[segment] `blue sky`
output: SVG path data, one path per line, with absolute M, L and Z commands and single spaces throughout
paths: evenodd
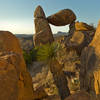
M 33 34 L 34 32 L 34 20 L 33 15 L 35 8 L 39 5 L 41 5 L 44 10 L 46 14 L 46 16 L 48 16 L 62 9 L 66 9 L 67 8 L 72 9 L 75 13 L 77 17 L 77 21 L 82 21 L 88 23 L 88 24 L 93 23 L 96 25 L 97 25 L 98 21 L 100 18 L 100 0 L 0 0 L 0 30 L 7 30 L 13 32 L 15 35 L 15 33 L 20 34 L 20 33 L 27 34 Z M 53 33 L 57 33 L 55 32 L 60 31 L 67 32 L 68 30 L 68 25 L 63 27 L 56 27 L 51 25 L 51 26 Z

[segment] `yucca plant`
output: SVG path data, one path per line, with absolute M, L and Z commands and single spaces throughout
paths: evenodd
M 43 45 L 39 47 L 38 46 L 37 59 L 39 61 L 44 61 L 48 62 L 55 58 L 56 58 L 57 54 L 57 52 L 60 48 L 59 44 L 53 43 L 51 44 L 49 44 Z
M 53 44 L 49 44 L 43 45 L 38 48 L 37 55 L 37 60 L 40 61 L 46 61 L 50 68 L 50 70 L 53 76 L 56 87 L 57 86 L 60 97 L 61 95 L 61 100 L 64 100 L 68 95 L 69 97 L 70 93 L 68 86 L 68 83 L 66 78 L 62 70 L 62 65 L 60 64 L 59 63 L 57 59 L 57 53 L 59 49 L 61 49 L 59 44 L 55 43 L 51 43 Z

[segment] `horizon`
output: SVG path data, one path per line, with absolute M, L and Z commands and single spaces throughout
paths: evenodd
M 78 1 L 76 2 L 73 0 L 68 1 L 62 0 L 63 1 L 57 0 L 25 0 L 0 0 L 1 1 L 0 6 L 1 11 L 0 16 L 0 30 L 9 31 L 13 33 L 14 34 L 33 34 L 35 33 L 34 24 L 34 18 L 33 16 L 35 8 L 39 5 L 41 5 L 46 15 L 47 16 L 51 15 L 63 9 L 68 9 L 66 8 L 73 10 L 73 11 L 76 15 L 77 18 L 76 21 L 85 22 L 88 24 L 89 24 L 93 23 L 96 27 L 100 17 L 100 13 L 98 13 L 98 9 L 100 9 L 100 5 L 99 7 L 100 1 L 94 0 L 96 1 L 89 1 L 91 0 L 85 1 L 76 0 Z M 50 25 L 53 33 L 57 33 L 58 31 L 67 32 L 68 32 L 69 28 L 68 25 L 60 27 L 55 27 L 57 26 Z

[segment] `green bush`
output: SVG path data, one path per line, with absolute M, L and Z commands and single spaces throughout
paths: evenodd
M 33 61 L 36 61 L 37 50 L 38 49 L 34 48 L 29 52 L 27 52 L 23 50 L 23 53 L 24 59 L 27 65 L 31 64 Z
M 50 61 L 51 59 L 56 58 L 57 51 L 58 51 L 60 47 L 57 43 L 54 43 L 50 44 L 42 45 L 42 46 L 38 48 L 37 53 L 37 60 L 40 61 Z
M 28 66 L 30 64 L 34 61 L 51 61 L 49 60 L 55 58 L 58 50 L 60 46 L 56 43 L 52 43 L 52 44 L 41 45 L 43 46 L 33 48 L 30 52 L 27 52 L 23 50 L 23 54 L 25 61 Z

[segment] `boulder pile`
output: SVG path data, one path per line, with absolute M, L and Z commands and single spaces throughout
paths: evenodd
M 58 12 L 54 14 L 49 16 L 46 19 L 45 13 L 44 15 L 43 9 L 39 6 L 36 8 L 35 15 L 34 13 L 35 21 L 35 33 L 34 42 L 36 45 L 34 46 L 38 46 L 42 44 L 42 45 L 48 43 L 57 42 L 61 45 L 62 49 L 58 51 L 57 55 L 57 59 L 59 62 L 59 63 L 63 65 L 63 71 L 78 72 L 78 76 L 80 83 L 80 90 L 84 90 L 93 96 L 95 96 L 100 95 L 100 77 L 99 79 L 100 72 L 99 67 L 100 63 L 100 56 L 99 58 L 100 50 L 100 45 L 99 47 L 100 41 L 100 22 L 97 28 L 96 30 L 93 26 L 86 24 L 88 23 L 81 22 L 77 22 L 75 13 L 71 10 L 69 9 L 65 9 Z M 62 26 L 69 25 L 69 34 L 65 36 L 59 37 L 61 38 L 54 39 L 49 24 L 51 24 L 57 26 Z M 91 100 L 89 95 L 87 95 L 86 99 L 87 100 Z M 73 100 L 73 99 L 69 99 L 74 97 L 73 96 L 65 100 Z M 41 11 L 36 9 L 41 9 L 42 9 Z M 38 34 L 40 33 L 41 35 Z M 80 98 L 82 97 L 78 97 Z M 78 99 L 80 100 L 82 99 Z M 45 23 L 47 24 L 44 24 Z M 84 97 L 84 94 L 83 95 Z
M 33 93 L 32 80 L 30 75 L 26 68 L 26 63 L 25 65 L 24 59 L 22 53 L 22 51 L 20 47 L 18 39 L 11 33 L 7 31 L 0 31 L 0 100 L 33 100 Z

